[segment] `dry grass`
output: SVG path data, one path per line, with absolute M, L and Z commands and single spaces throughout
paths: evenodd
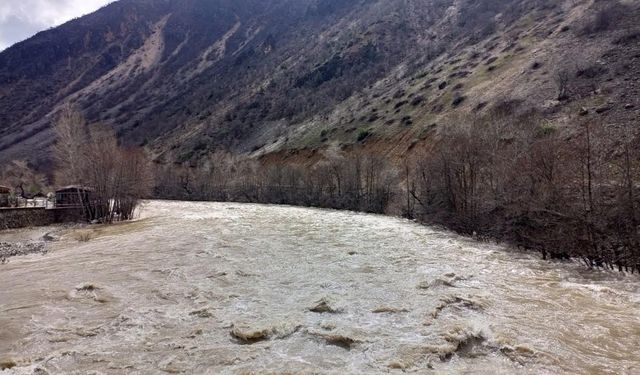
M 86 226 L 81 228 L 72 229 L 66 234 L 79 242 L 88 242 L 98 238 L 110 236 L 115 236 L 134 232 L 141 231 L 151 226 L 151 221 L 145 219 L 134 221 L 117 223 L 109 225 L 105 224 Z
M 76 233 L 75 238 L 80 242 L 89 242 L 92 238 L 92 232 L 88 230 L 84 230 L 82 231 L 78 231 L 78 233 Z

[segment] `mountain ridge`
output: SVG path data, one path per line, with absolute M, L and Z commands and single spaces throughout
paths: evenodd
M 461 0 L 272 0 L 268 1 L 192 0 L 143 1 L 121 0 L 88 15 L 41 33 L 0 53 L 0 160 L 29 158 L 36 164 L 46 162 L 52 141 L 50 129 L 58 110 L 69 103 L 82 111 L 89 121 L 112 125 L 123 143 L 147 146 L 158 162 L 196 163 L 210 153 L 222 150 L 240 154 L 259 155 L 333 146 L 376 145 L 383 154 L 403 154 L 421 142 L 434 142 L 439 126 L 465 118 L 498 113 L 515 118 L 529 112 L 561 128 L 586 120 L 624 123 L 637 120 L 639 59 L 638 3 L 633 1 Z M 558 99 L 558 74 L 565 71 L 569 77 L 570 97 Z

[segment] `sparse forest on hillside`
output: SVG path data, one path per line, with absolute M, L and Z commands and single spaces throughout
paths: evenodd
M 481 119 L 466 119 L 444 131 L 437 146 L 398 163 L 367 152 L 354 151 L 347 153 L 334 149 L 327 150 L 311 165 L 300 167 L 294 164 L 266 164 L 221 153 L 210 157 L 198 168 L 159 167 L 156 195 L 176 199 L 233 201 L 301 205 L 400 215 L 427 223 L 443 225 L 463 233 L 503 240 L 524 248 L 541 252 L 545 258 L 564 259 L 579 258 L 589 267 L 608 267 L 623 271 L 640 272 L 640 158 L 639 140 L 632 128 L 622 127 L 608 133 L 602 125 L 586 122 L 568 135 L 530 113 L 515 122 L 497 115 Z

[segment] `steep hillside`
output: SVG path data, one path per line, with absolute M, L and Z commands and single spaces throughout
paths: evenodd
M 41 33 L 0 53 L 0 160 L 28 158 L 33 161 L 46 161 L 51 140 L 50 126 L 60 108 L 69 103 L 82 110 L 90 121 L 112 125 L 124 143 L 148 145 L 159 162 L 194 162 L 209 153 L 222 149 L 238 153 L 287 155 L 291 150 L 363 143 L 384 153 L 401 155 L 422 141 L 433 139 L 440 127 L 465 117 L 486 115 L 515 116 L 529 112 L 558 127 L 575 124 L 589 118 L 614 125 L 638 120 L 640 105 L 640 14 L 638 1 L 628 0 L 267 0 L 120 0 L 95 13 Z

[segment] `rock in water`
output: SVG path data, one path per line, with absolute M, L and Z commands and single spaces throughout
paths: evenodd
M 251 344 L 275 338 L 282 339 L 287 337 L 295 333 L 301 328 L 300 324 L 296 323 L 296 319 L 287 319 L 281 322 L 269 323 L 240 323 L 234 324 L 230 332 L 231 336 L 245 344 Z
M 328 297 L 322 297 L 321 299 L 315 302 L 313 306 L 309 308 L 309 312 L 310 311 L 317 313 L 339 313 L 341 310 L 335 306 L 335 302 L 334 302 Z

